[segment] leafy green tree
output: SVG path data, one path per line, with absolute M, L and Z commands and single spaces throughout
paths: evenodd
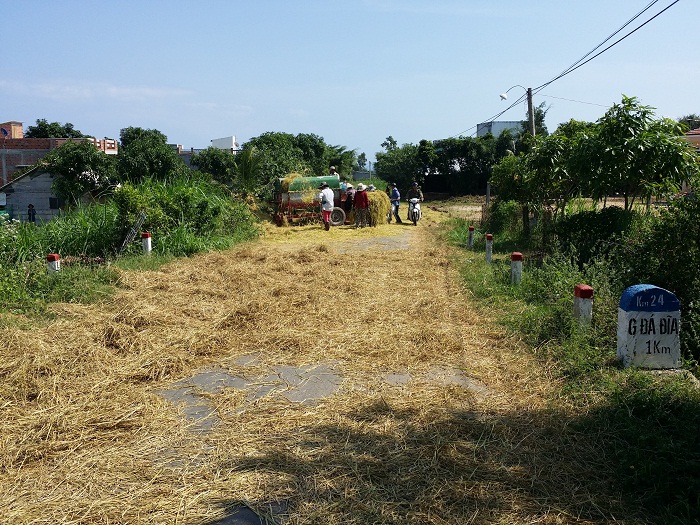
M 490 133 L 483 137 L 461 137 L 438 140 L 434 142 L 436 155 L 434 171 L 445 178 L 449 192 L 454 195 L 476 194 L 485 192 L 492 166 L 495 162 L 496 141 Z
M 357 166 L 358 170 L 363 171 L 367 168 L 368 161 L 365 153 L 363 152 L 357 156 Z
M 413 180 L 419 178 L 421 173 L 421 166 L 418 157 L 418 146 L 411 144 L 405 144 L 400 147 L 398 147 L 392 137 L 388 137 L 386 141 L 382 144 L 386 149 L 385 151 L 376 153 L 375 171 L 378 176 L 383 179 L 390 182 L 395 182 L 401 189 L 409 186 Z
M 276 132 L 267 132 L 253 138 L 243 145 L 243 151 L 254 148 L 261 164 L 261 172 L 265 174 L 266 182 L 270 182 L 296 172 L 311 176 L 320 176 L 327 175 L 330 166 L 335 165 L 339 174 L 350 175 L 356 162 L 354 150 L 348 150 L 343 146 L 335 146 L 326 144 L 322 137 L 312 134 L 301 133 L 296 136 L 288 133 Z
M 525 187 L 524 181 L 530 178 L 528 172 L 528 168 L 523 156 L 508 155 L 502 158 L 499 163 L 493 166 L 490 181 L 495 192 L 501 201 L 511 201 L 522 202 L 528 200 L 530 196 Z
M 351 174 L 356 163 L 356 155 L 354 150 L 349 150 L 344 146 L 335 145 L 337 146 L 329 146 L 327 150 L 329 154 L 328 166 L 336 166 L 336 170 L 339 174 L 347 176 Z
M 698 170 L 697 156 L 683 136 L 684 126 L 670 119 L 655 120 L 652 107 L 643 105 L 634 97 L 623 96 L 621 103 L 613 105 L 597 123 L 597 133 L 591 137 L 592 143 L 588 147 L 593 175 L 600 178 L 597 191 L 608 195 L 619 190 L 625 197 L 625 210 L 631 207 L 636 197 L 650 197 L 678 191 L 682 182 L 692 177 Z
M 167 144 L 167 137 L 157 130 L 146 130 L 135 127 L 121 129 L 120 137 L 121 147 L 117 158 L 119 176 L 124 180 L 136 182 L 151 178 L 155 180 L 166 180 L 180 174 L 190 172 L 175 149 Z
M 236 154 L 230 151 L 210 146 L 204 150 L 193 155 L 191 160 L 192 164 L 198 167 L 201 172 L 210 174 L 214 180 L 230 186 L 233 184 L 236 174 Z
M 36 126 L 29 126 L 24 133 L 24 138 L 80 138 L 88 136 L 83 134 L 80 131 L 76 130 L 72 123 L 61 124 L 57 122 L 50 123 L 45 119 L 36 119 Z
M 104 191 L 115 179 L 116 174 L 114 157 L 106 154 L 98 149 L 90 141 L 69 141 L 50 152 L 40 161 L 45 165 L 46 171 L 55 175 L 51 190 L 66 202 L 72 205 L 77 203 L 86 193 Z
M 261 168 L 269 182 L 279 178 L 283 178 L 289 174 L 295 172 L 305 173 L 309 171 L 308 167 L 301 157 L 301 152 L 295 145 L 294 135 L 288 133 L 278 132 L 267 132 L 251 139 L 242 146 L 243 151 L 254 148 L 262 158 L 261 161 Z
M 434 171 L 434 166 L 437 159 L 437 155 L 434 143 L 428 140 L 423 139 L 418 143 L 417 160 L 419 165 L 420 173 L 417 173 L 416 180 L 422 183 L 427 175 Z
M 381 144 L 381 147 L 385 149 L 387 153 L 397 149 L 398 145 L 396 140 L 391 136 L 388 136 L 385 141 Z
M 564 208 L 571 198 L 583 194 L 590 195 L 595 189 L 595 183 L 590 176 L 590 152 L 585 144 L 595 132 L 595 124 L 572 120 L 559 126 L 553 134 L 537 138 L 536 146 L 525 158 L 528 168 L 527 187 L 530 198 L 528 203 L 536 208 L 545 208 L 555 216 Z

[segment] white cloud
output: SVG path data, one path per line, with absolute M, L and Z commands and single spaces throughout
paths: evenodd
M 163 87 L 115 85 L 105 83 L 81 82 L 66 80 L 55 80 L 41 83 L 29 83 L 0 81 L 0 88 L 5 92 L 10 91 L 20 94 L 63 102 L 83 101 L 91 99 L 100 100 L 110 99 L 116 101 L 139 102 L 177 98 L 192 94 L 192 91 L 183 89 Z

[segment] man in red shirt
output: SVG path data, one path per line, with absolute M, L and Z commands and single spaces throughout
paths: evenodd
M 365 227 L 368 223 L 368 215 L 369 201 L 365 185 L 361 183 L 357 187 L 354 198 L 354 203 L 356 228 Z

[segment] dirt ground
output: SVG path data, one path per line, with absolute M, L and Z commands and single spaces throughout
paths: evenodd
M 317 225 L 287 228 L 268 227 L 262 240 L 232 250 L 179 260 L 155 272 L 123 272 L 121 291 L 107 303 L 93 306 L 55 305 L 55 318 L 41 327 L 1 329 L 0 522 L 17 524 L 158 523 L 210 524 L 263 523 L 258 515 L 287 524 L 454 523 L 610 523 L 610 514 L 591 494 L 595 487 L 586 479 L 597 458 L 587 444 L 559 440 L 568 417 L 552 403 L 553 383 L 546 370 L 536 363 L 482 311 L 477 312 L 459 283 L 455 255 L 436 235 L 445 216 L 478 216 L 480 205 L 456 203 L 427 206 L 419 226 L 394 224 L 358 230 L 343 226 L 325 232 Z

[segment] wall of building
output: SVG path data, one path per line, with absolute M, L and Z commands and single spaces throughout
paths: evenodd
M 51 191 L 53 176 L 47 173 L 37 173 L 20 178 L 4 189 L 5 197 L 5 210 L 11 218 L 23 221 L 27 221 L 27 209 L 29 204 L 33 204 L 35 209 L 37 222 L 45 222 L 60 214 L 59 201 Z

